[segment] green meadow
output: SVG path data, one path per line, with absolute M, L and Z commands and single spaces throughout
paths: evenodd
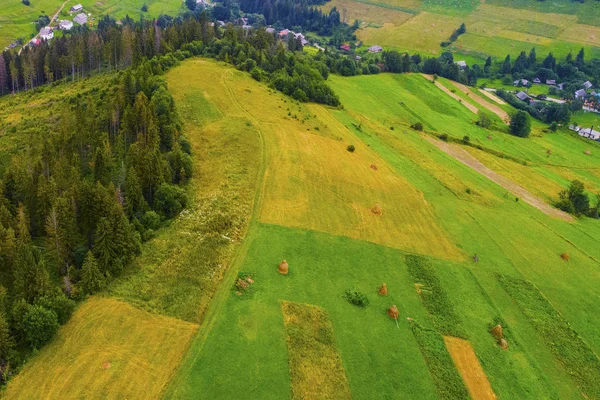
M 242 393 L 253 398 L 302 398 L 303 382 L 319 376 L 319 359 L 302 346 L 290 348 L 290 343 L 324 347 L 335 365 L 328 378 L 342 389 L 346 380 L 352 398 L 456 398 L 470 395 L 444 344 L 443 336 L 460 336 L 470 343 L 497 398 L 594 398 L 599 388 L 591 381 L 600 350 L 599 317 L 589 312 L 600 297 L 598 265 L 600 251 L 595 244 L 600 235 L 600 227 L 595 220 L 584 219 L 570 222 L 555 219 L 519 200 L 505 189 L 441 151 L 424 136 L 442 132 L 459 139 L 467 134 L 484 149 L 467 148 L 493 169 L 510 177 L 523 177 L 523 186 L 535 193 L 539 191 L 533 181 L 540 175 L 560 189 L 569 183 L 558 163 L 567 160 L 574 166 L 567 172 L 581 174 L 597 184 L 593 165 L 599 149 L 564 131 L 547 135 L 539 125 L 530 140 L 510 137 L 498 120 L 491 131 L 474 126 L 475 115 L 419 75 L 386 75 L 347 78 L 331 77 L 329 82 L 340 96 L 344 110 L 295 104 L 230 68 L 211 62 L 190 61 L 168 73 L 173 82 L 183 75 L 199 77 L 180 91 L 202 93 L 206 109 L 245 110 L 265 143 L 266 174 L 246 239 L 208 310 L 205 321 L 165 394 L 166 398 L 187 398 L 200 395 L 212 398 L 233 398 Z M 436 222 L 462 257 L 438 257 L 400 240 L 394 247 L 354 234 L 337 234 L 328 224 L 300 227 L 284 216 L 301 218 L 278 209 L 278 223 L 272 223 L 269 194 L 287 176 L 291 183 L 297 179 L 288 168 L 273 142 L 272 120 L 280 114 L 279 105 L 296 108 L 298 115 L 312 115 L 304 132 L 294 130 L 297 123 L 282 116 L 280 124 L 286 126 L 285 143 L 293 142 L 298 135 L 312 151 L 307 159 L 301 148 L 285 147 L 299 172 L 317 149 L 311 143 L 315 136 L 332 157 L 331 151 L 345 153 L 345 143 L 355 143 L 358 168 L 369 168 L 366 158 L 377 159 L 375 175 L 389 169 L 421 194 L 425 202 L 415 208 L 431 208 Z M 284 304 L 297 304 L 326 313 L 324 336 L 314 335 L 297 315 L 290 329 Z M 315 165 L 312 178 L 326 188 L 339 171 Z M 488 330 L 499 322 L 503 327 L 509 350 L 501 350 Z M 350 304 L 343 295 L 347 290 L 362 292 L 370 302 L 365 308 Z M 504 283 L 509 278 L 535 288 L 540 295 L 522 294 Z M 394 216 L 389 204 L 380 216 L 363 216 L 365 225 Z M 385 313 L 391 304 L 399 308 L 398 324 Z M 276 268 L 283 259 L 289 263 L 289 275 L 280 275 Z M 558 340 L 564 349 L 580 349 L 570 358 L 553 345 Z M 319 211 L 324 221 L 339 225 L 333 209 L 329 215 Z M 408 126 L 417 121 L 424 122 L 426 133 L 415 132 Z M 556 165 L 547 161 L 546 147 L 555 147 Z M 266 107 L 271 112 L 257 111 L 244 97 Z M 389 294 L 383 297 L 376 292 L 386 282 Z M 300 367 L 295 351 L 307 353 Z M 326 398 L 348 398 L 344 390 Z M 547 330 L 554 323 L 557 327 L 555 340 Z M 585 371 L 582 378 L 571 375 L 574 369 Z M 380 188 L 370 188 L 374 203 Z M 235 92 L 238 103 L 224 98 Z M 326 143 L 343 140 L 337 149 Z M 591 156 L 583 154 L 584 148 L 593 148 Z M 343 199 L 352 194 L 333 191 Z M 304 335 L 306 342 L 297 342 L 296 335 Z M 524 166 L 509 157 L 527 160 Z M 281 198 L 297 195 L 280 191 Z M 269 158 L 282 161 L 270 166 Z M 560 258 L 566 251 L 569 261 Z

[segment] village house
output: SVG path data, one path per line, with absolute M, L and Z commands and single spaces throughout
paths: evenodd
M 251 25 L 245 25 L 247 24 L 243 25 L 242 24 L 242 29 L 247 31 L 253 28 L 252 27 Z
M 518 85 L 525 86 L 529 86 L 529 81 L 525 79 L 521 79 L 513 82 L 514 87 L 515 86 L 520 86 Z
M 525 102 L 528 102 L 532 99 L 531 98 L 528 94 L 523 91 L 518 91 L 520 92 L 516 93 L 516 97 Z
M 556 80 L 546 80 L 546 85 L 556 85 Z
M 222 27 L 226 25 L 227 24 L 223 21 L 219 20 L 217 20 L 217 22 L 221 28 Z
M 77 5 L 72 6 L 70 10 L 71 13 L 77 12 L 81 12 L 83 10 L 83 6 L 81 4 L 77 4 Z
M 373 45 L 367 50 L 371 53 L 377 53 L 382 51 L 383 50 L 381 46 L 377 45 Z
M 360 56 L 355 56 L 355 60 L 358 61 L 359 61 L 363 58 Z
M 294 33 L 294 35 L 296 39 L 300 39 L 302 46 L 304 46 L 308 44 L 308 42 L 305 38 L 305 36 L 301 33 Z
M 466 61 L 462 60 L 458 60 L 460 61 L 455 61 L 454 64 L 455 64 L 461 68 L 462 69 L 466 68 L 467 66 L 467 65 Z
M 267 28 L 266 27 L 266 32 L 271 34 L 275 33 L 275 29 L 271 27 Z
M 72 20 L 80 25 L 84 25 L 86 24 L 88 20 L 88 16 L 84 13 L 80 13 Z
M 578 135 L 586 138 L 598 141 L 600 138 L 600 132 L 594 130 L 593 127 L 587 128 L 582 128 L 577 126 L 571 125 L 570 124 L 569 129 L 574 131 L 578 133 Z
M 534 84 L 540 84 L 541 82 L 542 81 L 538 78 L 535 78 L 533 81 Z
M 350 51 L 350 45 L 348 44 L 342 44 L 340 47 L 341 50 L 346 51 Z
M 286 39 L 291 32 L 289 29 L 283 29 L 285 30 L 281 30 L 278 35 L 279 35 L 279 38 L 283 40 Z
M 580 89 L 575 92 L 575 98 L 578 99 L 584 99 L 587 95 L 586 91 L 584 89 Z
M 47 27 L 40 29 L 40 38 L 43 40 L 51 40 L 54 36 L 54 34 L 51 28 Z
M 73 27 L 73 22 L 68 20 L 61 20 L 59 24 L 59 28 L 62 30 L 71 30 Z
M 557 86 L 560 90 L 564 90 L 564 86 L 565 84 L 563 83 L 558 84 Z
M 589 81 L 585 81 L 583 85 L 586 90 L 588 90 L 592 88 L 593 86 L 591 82 Z

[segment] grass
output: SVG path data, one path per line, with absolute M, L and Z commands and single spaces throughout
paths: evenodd
M 517 279 L 507 276 L 499 276 L 500 283 L 531 321 L 541 337 L 547 344 L 568 373 L 581 389 L 583 394 L 587 398 L 596 398 L 600 396 L 600 389 L 597 384 L 600 380 L 600 360 L 580 336 L 532 283 L 525 280 Z
M 321 308 L 305 304 L 282 302 L 281 306 L 284 322 L 289 359 L 292 399 L 320 398 L 325 399 L 350 399 L 351 397 L 344 369 L 336 347 L 333 327 L 326 312 Z
M 416 288 L 437 329 L 442 335 L 466 338 L 466 333 L 465 333 L 460 319 L 456 313 L 448 296 L 436 275 L 435 271 L 432 267 L 430 261 L 420 256 L 407 256 L 406 259 L 408 270 L 413 279 Z
M 93 297 L 80 306 L 69 323 L 61 328 L 56 338 L 26 365 L 22 372 L 11 381 L 3 397 L 8 399 L 116 397 L 154 399 L 159 398 L 185 352 L 191 339 L 197 330 L 198 325 L 142 311 L 126 303 L 109 298 Z
M 461 139 L 466 133 L 502 154 L 518 155 L 531 161 L 531 168 L 558 180 L 557 166 L 548 165 L 545 147 L 552 144 L 557 163 L 568 160 L 585 170 L 594 163 L 583 154 L 578 139 L 564 133 L 542 134 L 523 141 L 496 130 L 492 142 L 486 138 L 491 133 L 474 125 L 470 114 L 419 75 L 331 78 L 331 83 L 346 107 L 342 109 L 299 105 L 252 81 L 245 75 L 216 63 L 192 60 L 180 67 L 189 76 L 203 76 L 191 86 L 208 100 L 202 107 L 224 114 L 245 112 L 264 140 L 266 173 L 260 196 L 259 211 L 251 224 L 248 237 L 218 298 L 167 392 L 166 398 L 186 398 L 197 392 L 212 398 L 230 398 L 242 391 L 255 398 L 288 398 L 294 379 L 290 374 L 285 324 L 281 315 L 281 301 L 313 305 L 327 312 L 335 333 L 335 341 L 353 398 L 372 398 L 374 393 L 388 393 L 398 397 L 439 398 L 441 389 L 451 397 L 466 390 L 445 348 L 438 326 L 449 326 L 467 336 L 495 394 L 504 398 L 581 398 L 580 391 L 548 347 L 539 343 L 539 336 L 529 318 L 498 283 L 495 273 L 518 276 L 536 283 L 592 348 L 597 349 L 600 342 L 596 327 L 600 320 L 587 312 L 598 293 L 596 267 L 600 252 L 594 244 L 600 234 L 596 221 L 579 221 L 572 224 L 552 219 L 522 202 L 516 202 L 501 188 L 438 150 L 408 126 L 417 121 Z M 340 155 L 361 158 L 367 151 L 370 159 L 339 165 L 360 176 L 355 164 L 377 164 L 377 179 L 386 179 L 387 173 L 399 175 L 420 191 L 427 204 L 432 206 L 434 218 L 448 233 L 465 258 L 432 257 L 424 250 L 413 251 L 398 235 L 395 246 L 381 246 L 372 234 L 337 231 L 331 227 L 294 226 L 288 218 L 272 223 L 264 217 L 276 211 L 296 215 L 269 198 L 274 193 L 286 200 L 287 208 L 305 206 L 298 200 L 316 189 L 296 181 L 320 179 L 321 187 L 330 187 L 330 165 L 337 165 L 337 148 L 328 143 L 339 143 Z M 310 209 L 329 225 L 335 225 L 335 209 L 363 195 L 334 188 L 331 195 L 340 197 L 323 208 L 319 205 Z M 505 324 L 510 347 L 508 351 L 498 349 L 488 327 L 499 320 Z M 252 276 L 252 291 L 239 297 L 231 288 L 239 270 Z M 365 294 L 369 300 L 367 307 L 356 307 L 347 302 L 343 294 L 350 288 Z M 415 288 L 413 274 L 439 294 L 421 299 Z M 384 312 L 393 303 L 399 308 L 398 327 Z M 424 335 L 416 337 L 405 318 L 409 317 L 423 328 Z M 289 276 L 277 274 L 277 266 L 283 258 L 289 263 Z M 384 298 L 375 291 L 385 281 L 390 294 Z M 565 250 L 571 255 L 570 269 L 559 256 Z M 354 154 L 344 150 L 349 142 L 357 146 Z M 377 194 L 377 186 L 364 186 L 364 191 Z M 319 174 L 302 175 L 308 166 Z M 442 323 L 432 321 L 431 314 L 442 316 Z M 357 226 L 357 231 L 368 232 L 370 226 Z M 479 262 L 465 261 L 477 253 Z M 302 136 L 302 146 L 290 145 L 297 141 Z M 421 253 L 419 259 L 406 251 Z M 319 151 L 329 158 L 319 159 Z
M 439 332 L 429 329 L 425 329 L 417 324 L 412 324 L 412 330 L 428 366 L 431 375 L 436 385 L 440 399 L 469 399 L 469 395 L 463 382 L 445 345 L 444 339 Z

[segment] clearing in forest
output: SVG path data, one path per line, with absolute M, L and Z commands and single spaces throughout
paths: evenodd
M 350 391 L 341 359 L 336 348 L 333 327 L 326 312 L 321 308 L 310 305 L 284 301 L 281 306 L 284 320 L 290 367 L 291 389 L 293 399 L 351 399 Z
M 158 399 L 182 358 L 192 337 L 197 331 L 198 325 L 142 311 L 124 302 L 108 298 L 92 297 L 81 305 L 68 323 L 62 327 L 54 340 L 29 362 L 16 378 L 11 381 L 4 395 L 5 399 L 30 399 L 105 398 L 118 397 L 123 398 Z
M 476 400 L 494 400 L 496 397 L 481 365 L 471 345 L 468 341 L 454 337 L 445 336 L 444 341 L 449 352 L 472 398 Z

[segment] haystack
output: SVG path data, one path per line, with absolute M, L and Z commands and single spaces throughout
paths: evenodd
M 565 252 L 560 255 L 560 257 L 565 261 L 569 261 L 570 259 L 570 257 L 568 253 Z
M 375 164 L 371 164 L 370 167 L 372 169 L 376 171 L 378 170 L 378 168 Z
M 398 309 L 397 309 L 396 305 L 392 305 L 387 311 L 387 315 L 392 318 L 396 320 L 398 319 L 399 313 Z
M 590 150 L 586 150 L 585 149 L 584 154 L 589 155 L 591 155 L 591 151 Z
M 490 333 L 498 340 L 503 338 L 503 329 L 501 325 L 499 324 L 498 324 L 491 329 Z
M 507 340 L 503 338 L 502 338 L 498 340 L 498 344 L 500 348 L 504 350 L 508 349 L 509 346 Z
M 382 206 L 381 208 L 380 204 L 376 204 L 371 210 L 373 214 L 377 215 L 381 215 L 382 213 Z
M 387 296 L 388 292 L 386 285 L 386 283 L 383 283 L 379 289 L 378 292 L 380 295 Z
M 278 272 L 281 274 L 288 274 L 289 270 L 289 266 L 286 260 L 282 260 L 278 267 Z

